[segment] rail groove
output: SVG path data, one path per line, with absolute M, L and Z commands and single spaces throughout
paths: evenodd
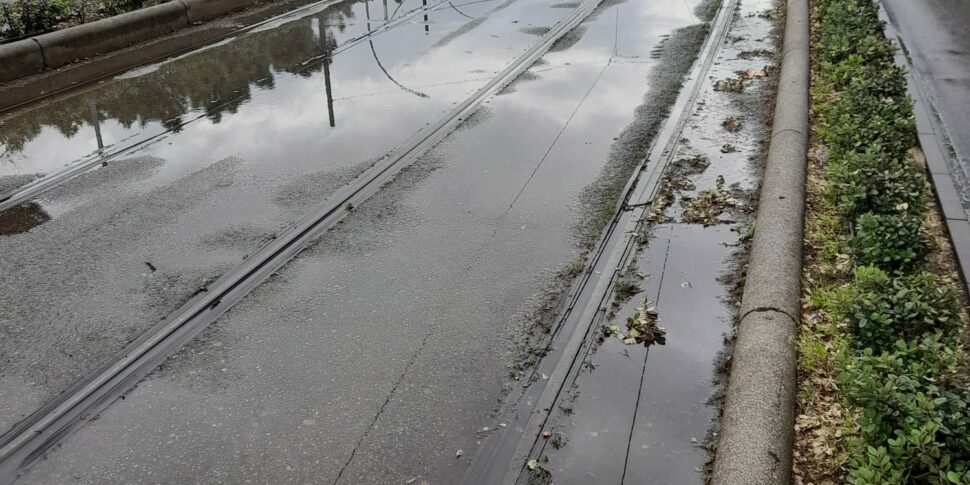
M 486 100 L 520 75 L 545 53 L 553 43 L 587 17 L 599 4 L 601 0 L 587 0 L 559 22 L 494 78 L 437 122 L 418 132 L 345 187 L 329 198 L 235 268 L 210 285 L 207 291 L 195 297 L 172 315 L 132 343 L 110 362 L 85 378 L 0 437 L 0 485 L 12 482 L 21 470 L 85 422 L 126 393 L 165 359 L 194 337 L 305 248 L 308 243 L 346 216 L 350 205 L 358 205 L 375 193 L 398 173 L 443 139 Z

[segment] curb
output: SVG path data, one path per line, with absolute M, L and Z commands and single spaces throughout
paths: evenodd
M 761 191 L 756 227 L 743 295 L 732 366 L 718 437 L 712 481 L 714 485 L 790 484 L 794 433 L 794 400 L 796 381 L 796 354 L 794 346 L 800 318 L 801 278 L 807 145 L 808 141 L 809 61 L 809 21 L 808 0 L 788 0 L 779 84 L 773 120 L 772 134 Z

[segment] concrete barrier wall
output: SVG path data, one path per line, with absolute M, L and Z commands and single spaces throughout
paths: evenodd
M 79 60 L 114 51 L 151 39 L 174 32 L 188 25 L 185 6 L 179 0 L 155 6 L 38 36 L 34 38 L 41 46 L 43 53 L 46 67 L 50 69 L 60 67 Z
M 188 26 L 215 18 L 254 5 L 255 0 L 177 0 L 46 34 L 0 46 L 0 84 L 43 72 L 47 69 L 55 69 L 85 59 L 109 53 L 143 42 L 170 34 Z
M 193 24 L 199 22 L 210 20 L 234 11 L 241 10 L 254 4 L 254 0 L 179 0 L 185 5 L 187 14 L 188 22 Z
M 8 44 L 0 45 L 0 82 L 5 82 L 41 72 L 44 68 L 44 62 L 41 50 L 39 44 L 32 39 L 25 39 Z
M 808 0 L 788 0 L 781 66 L 771 137 L 761 191 L 755 230 L 743 293 L 735 347 L 717 443 L 711 485 L 789 485 L 791 481 L 797 363 L 795 346 L 800 320 L 801 274 L 805 188 L 808 140 L 809 64 L 809 19 Z

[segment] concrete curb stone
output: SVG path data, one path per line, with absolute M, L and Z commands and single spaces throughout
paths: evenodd
M 51 69 L 63 66 L 78 60 L 118 50 L 149 39 L 172 33 L 188 25 L 185 6 L 179 1 L 173 1 L 89 23 L 34 37 L 42 49 L 46 68 Z
M 752 249 L 742 299 L 742 306 L 728 387 L 719 431 L 712 481 L 714 485 L 747 485 L 790 484 L 791 477 L 796 371 L 795 341 L 799 326 L 807 144 L 808 140 L 809 58 L 809 21 L 807 0 L 788 0 L 779 85 Z
M 41 72 L 44 68 L 43 54 L 39 44 L 32 39 L 25 39 L 7 44 L 0 45 L 0 82 L 10 81 Z

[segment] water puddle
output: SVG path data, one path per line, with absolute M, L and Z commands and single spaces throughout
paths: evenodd
M 205 482 L 456 483 L 476 450 L 482 426 L 497 426 L 494 413 L 509 381 L 509 365 L 542 295 L 578 256 L 582 242 L 576 233 L 589 185 L 606 171 L 624 169 L 609 163 L 614 138 L 628 126 L 643 95 L 669 96 L 667 84 L 653 84 L 651 52 L 673 30 L 697 23 L 684 3 L 627 2 L 604 7 L 567 49 L 550 53 L 510 90 L 487 101 L 486 107 L 365 203 L 353 208 L 343 224 L 327 233 L 132 391 L 48 455 L 23 477 L 23 483 L 78 482 Z M 519 37 L 522 24 L 552 25 L 535 19 L 565 9 L 519 0 L 508 8 L 523 8 L 520 19 L 503 19 Z M 232 187 L 245 181 L 234 168 L 247 162 L 230 160 L 210 176 L 215 187 Z M 472 51 L 471 60 L 495 41 L 451 40 L 446 47 Z M 465 56 L 455 55 L 449 61 L 465 72 L 490 66 L 463 66 Z M 642 62 L 614 62 L 616 51 Z M 414 90 L 421 85 L 397 79 Z M 285 185 L 304 192 L 305 184 Z M 625 181 L 629 172 L 609 179 Z
M 364 31 L 383 20 L 382 2 L 343 2 L 325 10 L 163 65 L 140 76 L 105 82 L 75 95 L 51 101 L 3 120 L 4 150 L 16 152 L 16 163 L 2 163 L 6 181 L 28 180 L 23 174 L 41 173 L 61 165 L 71 157 L 104 150 L 171 128 L 165 135 L 47 192 L 34 202 L 34 228 L 0 237 L 0 293 L 4 294 L 0 356 L 5 363 L 0 373 L 15 375 L 38 388 L 33 394 L 0 392 L 0 429 L 7 429 L 49 399 L 98 365 L 169 313 L 372 163 L 474 92 L 536 40 L 511 22 L 526 16 L 533 22 L 551 25 L 570 12 L 532 0 L 486 1 L 456 7 L 480 20 L 475 28 L 462 30 L 471 20 L 451 8 L 430 11 L 428 23 L 416 18 L 316 65 L 301 63 Z M 459 29 L 462 33 L 443 46 L 431 46 Z
M 665 343 L 648 346 L 624 343 L 620 338 L 601 332 L 602 342 L 575 383 L 577 395 L 560 403 L 551 437 L 560 436 L 558 444 L 551 440 L 543 450 L 549 460 L 542 465 L 549 470 L 555 483 L 633 483 L 678 484 L 702 482 L 707 452 L 702 446 L 715 411 L 709 404 L 713 374 L 712 365 L 724 345 L 723 335 L 730 332 L 734 311 L 727 303 L 729 290 L 718 280 L 721 274 L 732 269 L 730 261 L 738 235 L 725 226 L 704 227 L 700 225 L 663 224 L 655 227 L 651 238 L 635 265 L 643 276 L 643 287 L 624 304 L 615 309 L 615 319 L 609 324 L 623 327 L 644 303 L 656 307 L 658 320 L 666 334 Z

